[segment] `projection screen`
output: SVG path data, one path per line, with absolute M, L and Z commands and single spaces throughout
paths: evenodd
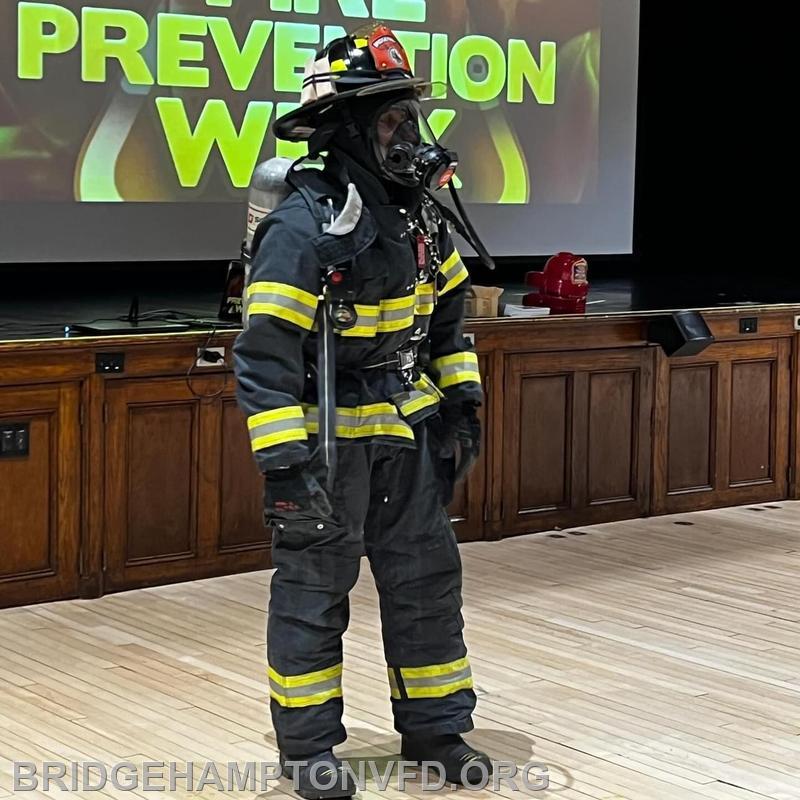
M 298 104 L 304 64 L 324 42 L 376 19 L 387 21 L 407 46 L 416 72 L 437 82 L 426 112 L 440 140 L 460 154 L 459 186 L 475 223 L 494 255 L 538 255 L 565 249 L 585 254 L 630 252 L 633 228 L 639 0 L 148 0 L 22 2 L 7 0 L 0 5 L 0 262 L 183 260 L 235 258 L 245 227 L 246 188 L 256 163 L 276 155 L 300 157 L 303 148 L 274 140 L 270 123 Z

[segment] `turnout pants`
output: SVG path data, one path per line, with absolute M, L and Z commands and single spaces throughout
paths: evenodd
M 323 519 L 267 508 L 274 532 L 273 557 L 276 571 L 272 580 L 268 625 L 268 652 L 271 711 L 281 753 L 296 757 L 313 755 L 343 742 L 342 637 L 349 623 L 349 593 L 358 578 L 361 557 L 366 551 L 379 593 L 384 652 L 396 728 L 400 733 L 434 735 L 466 732 L 472 729 L 471 715 L 476 701 L 462 631 L 461 564 L 455 536 L 443 505 L 448 479 L 439 456 L 434 419 L 416 426 L 417 450 L 380 444 L 350 444 L 339 447 L 339 468 L 332 499 L 333 515 Z

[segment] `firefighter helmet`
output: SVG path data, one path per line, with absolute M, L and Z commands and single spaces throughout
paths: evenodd
M 295 142 L 308 140 L 317 128 L 326 121 L 325 116 L 333 107 L 348 99 L 384 93 L 414 90 L 421 94 L 432 84 L 428 81 L 414 77 L 407 53 L 391 29 L 384 24 L 376 23 L 359 29 L 353 34 L 334 40 L 307 63 L 300 107 L 274 122 L 274 132 L 278 138 Z

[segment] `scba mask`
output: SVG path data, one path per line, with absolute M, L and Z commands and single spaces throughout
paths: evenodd
M 392 181 L 408 187 L 423 187 L 430 190 L 437 190 L 446 186 L 452 179 L 458 167 L 458 157 L 456 153 L 446 149 L 439 144 L 424 115 L 419 100 L 407 99 L 388 103 L 377 111 L 370 134 L 377 160 L 385 177 Z

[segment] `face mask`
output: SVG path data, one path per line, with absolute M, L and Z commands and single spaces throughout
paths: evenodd
M 447 185 L 455 174 L 458 164 L 458 157 L 455 152 L 447 150 L 438 143 L 423 114 L 418 100 L 403 100 L 393 102 L 381 108 L 377 113 L 370 133 L 376 157 L 386 178 L 402 185 L 437 190 Z M 422 129 L 424 129 L 431 143 L 424 141 Z

